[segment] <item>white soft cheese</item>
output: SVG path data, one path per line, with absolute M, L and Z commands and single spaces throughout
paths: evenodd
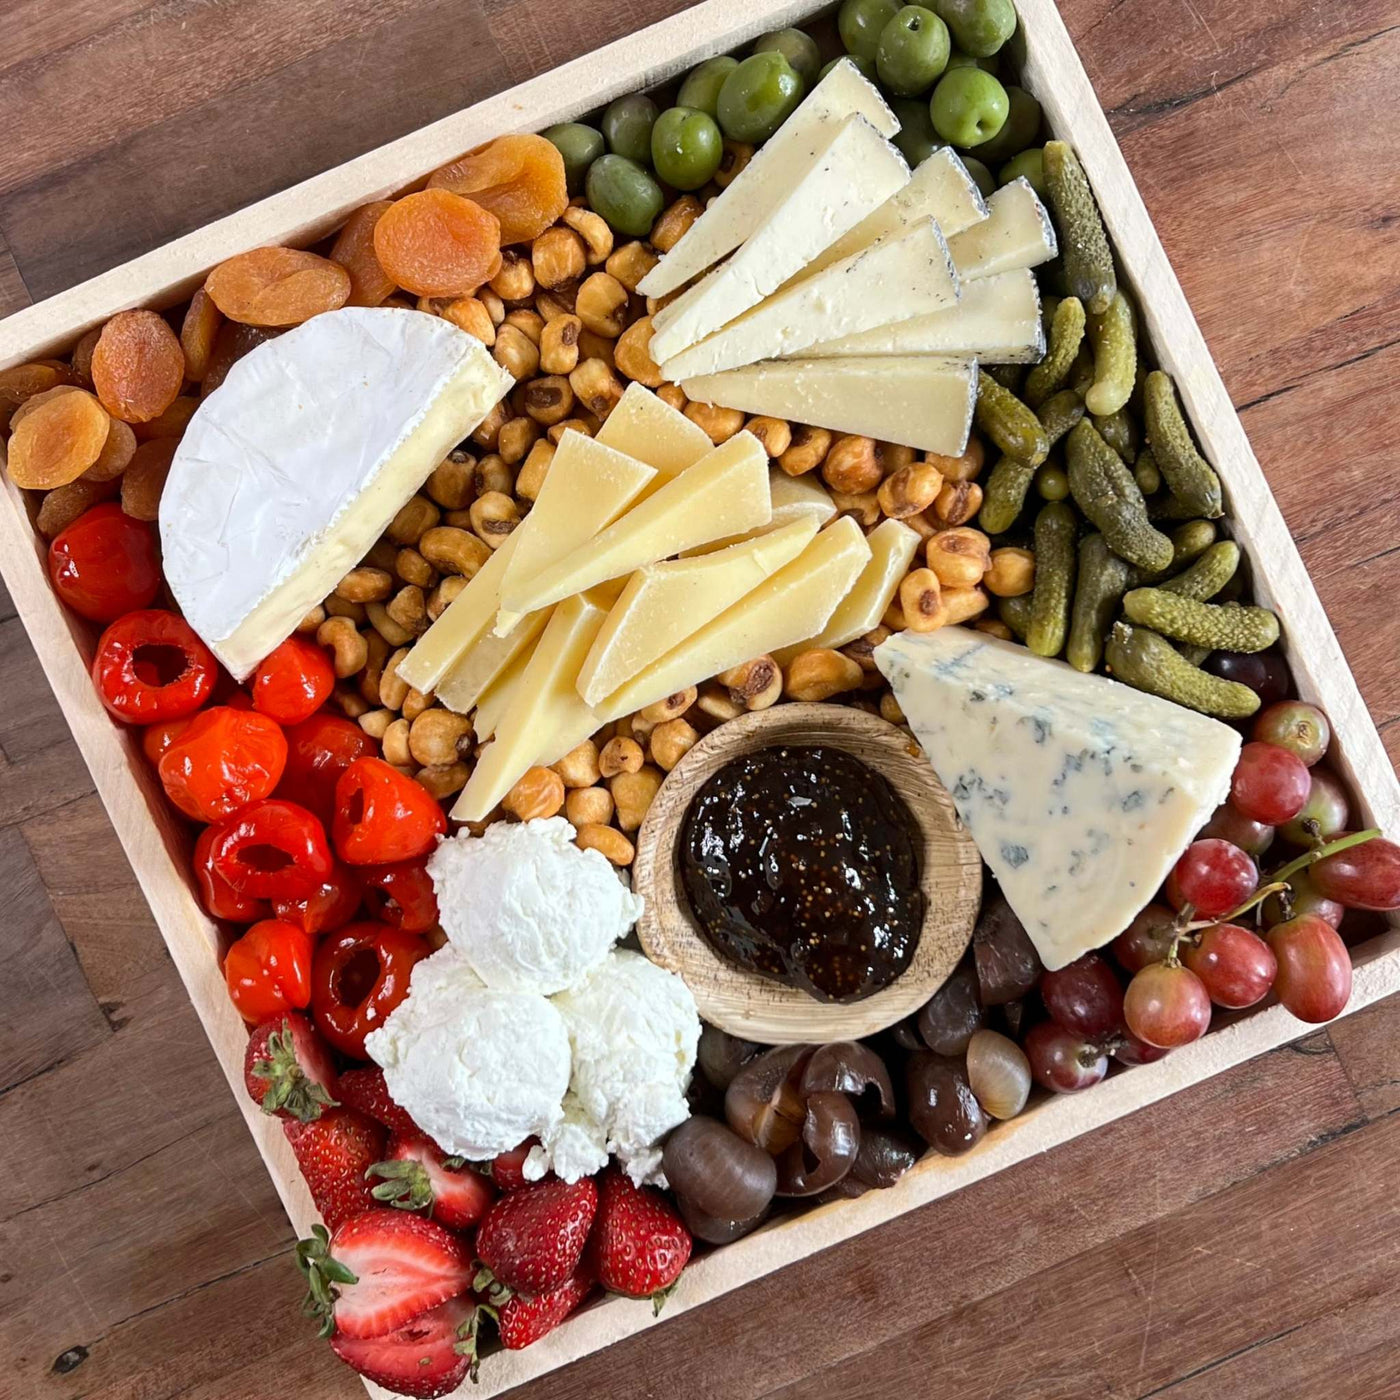
M 437 894 L 442 926 L 452 944 L 490 988 L 548 995 L 575 986 L 603 962 L 612 946 L 629 931 L 642 911 L 643 901 L 625 886 L 603 854 L 574 845 L 575 829 L 565 818 L 558 817 L 519 823 L 495 822 L 479 837 L 463 832 L 439 845 L 427 864 Z
M 474 1161 L 487 1160 L 534 1135 L 546 1136 L 559 1124 L 571 1071 L 571 1049 L 565 1020 L 547 998 L 536 993 L 486 988 L 456 948 L 446 946 L 414 967 L 408 996 L 366 1040 L 368 1055 L 383 1068 L 390 1096 L 446 1151 Z

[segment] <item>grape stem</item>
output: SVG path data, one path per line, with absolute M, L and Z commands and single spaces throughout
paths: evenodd
M 1191 933 L 1220 924 L 1233 922 L 1259 905 L 1272 894 L 1284 891 L 1289 888 L 1285 882 L 1276 881 L 1261 886 L 1245 901 L 1234 909 L 1216 919 L 1190 920 L 1184 927 L 1185 933 Z
M 1275 872 L 1270 879 L 1276 882 L 1286 882 L 1293 876 L 1321 860 L 1330 856 L 1366 843 L 1382 834 L 1378 827 L 1349 834 L 1304 853 Z

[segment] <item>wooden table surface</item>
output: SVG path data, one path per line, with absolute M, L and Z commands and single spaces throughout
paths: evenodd
M 1392 1000 L 516 1392 L 529 1400 L 937 1395 L 942 1400 L 1292 1397 L 1367 1400 L 1400 1395 L 1400 1004 Z M 348 1399 L 364 1393 L 300 1317 L 292 1235 L 9 601 L 0 597 L 0 1397 Z M 1400 477 L 1394 470 L 1400 360 L 1399 0 L 1062 0 L 1068 23 L 1379 724 L 1400 754 Z M 44 297 L 233 209 L 680 8 L 677 0 L 4 0 L 0 88 L 0 313 Z

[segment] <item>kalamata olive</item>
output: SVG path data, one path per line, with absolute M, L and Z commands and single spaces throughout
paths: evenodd
M 908 1112 L 910 1122 L 916 1131 L 938 1151 L 946 1155 L 959 1155 L 974 1146 L 986 1133 L 987 1119 L 969 1084 L 964 1066 L 960 1061 L 925 1052 L 912 1055 L 907 1067 Z
M 683 1220 L 693 1235 L 697 1238 L 716 1245 L 728 1244 L 752 1231 L 764 1221 L 768 1214 L 768 1207 L 754 1216 L 743 1220 L 729 1220 L 711 1216 L 700 1210 L 683 1197 L 678 1197 L 678 1207 Z
M 967 1050 L 967 1075 L 969 1084 L 982 1108 L 989 1116 L 1003 1120 L 1015 1117 L 1025 1107 L 1032 1083 L 1029 1061 L 1023 1050 L 1012 1040 L 996 1031 L 981 1029 L 973 1035 Z
M 741 1067 L 763 1050 L 759 1044 L 732 1036 L 716 1027 L 706 1024 L 702 1028 L 697 1051 L 697 1061 L 705 1077 L 719 1090 L 725 1091 Z
M 964 1052 L 972 1034 L 983 1024 L 983 1013 L 979 997 L 977 977 L 971 960 L 964 960 L 918 1014 L 918 1028 L 926 1046 L 938 1055 L 959 1056 Z
M 680 1200 L 718 1221 L 747 1221 L 760 1215 L 772 1200 L 778 1175 L 772 1157 L 760 1148 L 743 1139 L 717 1120 L 694 1116 L 677 1127 L 668 1137 L 663 1150 L 662 1166 L 670 1186 Z
M 904 1019 L 891 1028 L 889 1033 L 897 1045 L 903 1050 L 910 1051 L 924 1048 L 922 1040 L 918 1033 L 916 1015 Z
M 877 1124 L 864 1123 L 862 1127 L 860 1145 L 849 1175 L 845 1181 L 858 1181 L 870 1187 L 885 1188 L 893 1185 L 919 1160 L 921 1149 L 911 1136 L 899 1129 Z
M 777 1159 L 777 1195 L 802 1197 L 815 1195 L 834 1185 L 848 1173 L 857 1155 L 860 1138 L 860 1122 L 847 1095 L 836 1092 L 813 1092 L 807 1096 L 801 1139 L 784 1150 Z
M 1038 954 L 1021 922 L 1003 896 L 996 894 L 987 901 L 980 914 L 973 936 L 975 967 L 983 1006 L 1001 1005 L 1022 998 L 1036 985 L 1043 970 Z
M 725 1096 L 725 1117 L 730 1127 L 742 1137 L 775 1156 L 796 1141 L 801 1133 L 806 1111 L 798 1087 L 802 1072 L 813 1049 L 811 1045 L 778 1046 L 748 1062 L 731 1081 Z
M 853 1199 L 865 1194 L 871 1188 L 865 1183 L 856 1179 L 853 1171 L 848 1173 L 841 1180 L 817 1195 L 816 1200 L 818 1204 L 826 1204 L 837 1201 Z
M 829 1091 L 844 1093 L 857 1102 L 859 1108 L 888 1119 L 895 1113 L 895 1100 L 892 1082 L 884 1062 L 874 1050 L 858 1042 L 840 1041 L 817 1047 L 808 1061 L 800 1082 L 800 1092 L 804 1097 L 815 1092 Z

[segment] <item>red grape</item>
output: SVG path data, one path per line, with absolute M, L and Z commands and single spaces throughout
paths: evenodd
M 1184 966 L 1160 963 L 1140 970 L 1129 984 L 1125 997 L 1124 1012 L 1129 1031 L 1147 1043 L 1166 1050 L 1192 1043 L 1207 1031 L 1211 1018 L 1211 1001 L 1205 986 L 1196 974 Z
M 1231 800 L 1241 814 L 1259 822 L 1278 825 L 1293 818 L 1303 806 L 1310 790 L 1310 775 L 1302 760 L 1288 750 L 1270 743 L 1252 742 L 1244 745 L 1232 779 Z
M 1202 931 L 1199 942 L 1183 949 L 1182 959 L 1186 966 L 1200 978 L 1213 1002 L 1218 1006 L 1235 1009 L 1251 1006 L 1263 998 L 1273 984 L 1277 968 L 1277 960 L 1266 942 L 1250 930 L 1235 924 L 1218 924 Z
M 1043 1086 L 1058 1093 L 1076 1092 L 1100 1082 L 1107 1074 L 1108 1056 L 1102 1048 L 1051 1022 L 1041 1022 L 1030 1029 L 1025 1038 L 1024 1047 L 1029 1059 L 1033 1077 Z
M 1265 706 L 1287 698 L 1292 692 L 1291 676 L 1286 662 L 1279 652 L 1245 653 L 1218 651 L 1211 654 L 1202 665 L 1208 673 L 1243 684 L 1257 693 Z
M 1319 835 L 1324 838 L 1333 837 L 1347 828 L 1350 815 L 1348 796 L 1340 780 L 1327 768 L 1314 768 L 1311 773 L 1311 789 L 1303 806 L 1294 818 L 1279 828 L 1280 836 L 1297 846 L 1310 846 L 1314 836 L 1304 827 L 1304 822 L 1310 820 L 1317 823 Z
M 1277 894 L 1272 895 L 1263 903 L 1262 912 L 1266 926 L 1284 922 L 1288 919 L 1304 914 L 1314 914 L 1335 928 L 1339 926 L 1345 913 L 1345 907 L 1338 902 L 1324 897 L 1317 889 L 1311 878 L 1309 871 L 1305 869 L 1289 877 L 1290 903 L 1286 914 L 1281 896 Z
M 1039 985 L 1043 1001 L 1053 1021 L 1065 1029 L 1090 1039 L 1106 1036 L 1121 1028 L 1123 992 L 1117 976 L 1109 964 L 1099 953 L 1089 952 L 1062 969 L 1044 972 Z
M 1123 1036 L 1115 1043 L 1111 1052 L 1114 1059 L 1127 1066 L 1134 1066 L 1152 1063 L 1165 1057 L 1170 1052 L 1166 1049 L 1151 1045 L 1126 1030 Z
M 1275 827 L 1245 817 L 1227 801 L 1220 806 L 1199 834 L 1201 838 L 1218 838 L 1228 841 L 1256 858 L 1264 854 L 1273 842 L 1275 834 Z
M 1297 1019 L 1310 1023 L 1326 1022 L 1341 1014 L 1350 996 L 1352 984 L 1352 969 L 1348 950 L 1336 930 L 1315 915 L 1303 915 L 1267 930 L 1267 940 L 1278 961 L 1278 970 L 1274 985 L 1280 1001 Z
M 1236 908 L 1254 892 L 1258 885 L 1258 870 L 1251 857 L 1232 843 L 1216 838 L 1193 841 L 1179 860 L 1168 879 L 1167 896 L 1179 908 L 1189 902 L 1198 914 L 1206 918 L 1222 916 Z
M 1111 946 L 1114 956 L 1126 972 L 1133 973 L 1152 963 L 1166 961 L 1176 937 L 1173 911 L 1164 905 L 1153 903 L 1145 907 Z
M 1257 716 L 1252 732 L 1253 739 L 1282 747 L 1295 754 L 1306 766 L 1311 767 L 1325 755 L 1331 739 L 1330 725 L 1322 709 L 1297 700 L 1272 703 Z
M 1383 838 L 1374 838 L 1366 843 L 1341 851 L 1314 864 L 1309 871 L 1313 884 L 1321 895 L 1351 908 L 1385 911 L 1400 909 L 1400 846 Z

